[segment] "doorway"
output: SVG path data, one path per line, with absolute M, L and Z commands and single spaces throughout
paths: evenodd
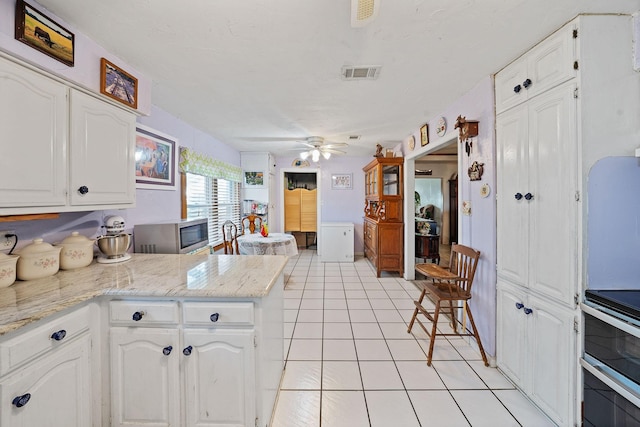
M 318 170 L 298 169 L 293 170 L 283 169 L 281 178 L 282 186 L 280 191 L 281 197 L 281 230 L 295 236 L 298 247 L 309 249 L 317 249 L 320 218 L 320 183 L 318 177 Z

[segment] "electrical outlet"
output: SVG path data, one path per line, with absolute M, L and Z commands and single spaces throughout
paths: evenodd
M 7 250 L 12 248 L 16 241 L 16 237 L 14 236 L 6 237 L 6 235 L 11 234 L 15 234 L 15 230 L 3 230 L 1 231 L 0 232 L 0 250 Z

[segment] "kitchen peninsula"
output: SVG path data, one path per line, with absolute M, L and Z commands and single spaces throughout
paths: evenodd
M 175 255 L 134 254 L 130 261 L 116 264 L 94 264 L 77 270 L 61 271 L 49 278 L 15 283 L 0 292 L 0 427 L 38 425 L 72 426 L 167 425 L 203 425 L 266 426 L 269 422 L 283 368 L 283 297 L 285 256 Z

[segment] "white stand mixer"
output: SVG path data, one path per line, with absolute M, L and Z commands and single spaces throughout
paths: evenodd
M 98 256 L 97 263 L 116 263 L 126 261 L 130 259 L 131 255 L 127 253 L 132 241 L 131 234 L 123 233 L 125 226 L 124 219 L 120 216 L 107 216 L 105 220 L 106 235 L 103 235 L 96 238 L 96 243 L 103 255 Z

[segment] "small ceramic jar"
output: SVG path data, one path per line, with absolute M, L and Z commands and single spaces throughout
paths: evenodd
M 16 267 L 19 256 L 15 255 L 8 255 L 0 252 L 0 288 L 4 288 L 10 286 L 15 282 L 16 278 Z
M 17 263 L 17 278 L 20 280 L 31 280 L 51 276 L 57 273 L 59 269 L 59 264 L 61 247 L 55 247 L 39 238 L 33 240 L 33 243 L 26 246 L 19 251 L 18 255 L 20 256 Z
M 67 270 L 79 268 L 87 266 L 92 262 L 94 253 L 93 248 L 95 240 L 91 240 L 75 231 L 71 235 L 65 238 L 62 242 L 55 245 L 61 247 L 60 258 L 60 269 Z

